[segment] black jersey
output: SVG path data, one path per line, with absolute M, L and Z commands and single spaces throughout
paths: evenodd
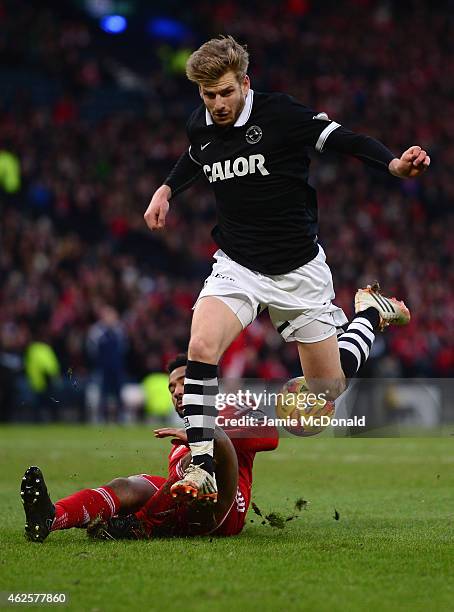
M 194 112 L 188 121 L 187 130 L 191 145 L 185 158 L 180 161 L 166 182 L 172 189 L 173 195 L 189 185 L 202 172 L 214 190 L 217 206 L 218 222 L 212 232 L 212 236 L 221 249 L 235 261 L 254 271 L 270 275 L 284 274 L 312 260 L 318 253 L 317 237 L 318 229 L 317 199 L 315 191 L 308 183 L 310 159 L 308 155 L 308 147 L 322 152 L 338 130 L 341 135 L 335 148 L 361 156 L 365 149 L 355 151 L 355 139 L 360 138 L 376 142 L 348 131 L 322 113 L 318 113 L 304 106 L 288 95 L 278 93 L 266 94 L 250 90 L 242 112 L 234 125 L 227 127 L 217 127 L 203 104 Z M 386 165 L 395 156 L 384 147 L 380 154 L 368 155 L 374 165 Z

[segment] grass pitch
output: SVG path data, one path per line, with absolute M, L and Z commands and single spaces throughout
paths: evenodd
M 155 440 L 148 428 L 28 427 L 0 428 L 0 592 L 67 592 L 70 601 L 63 609 L 97 612 L 123 610 L 226 610 L 241 606 L 249 611 L 262 610 L 409 610 L 452 610 L 454 599 L 453 561 L 454 557 L 454 455 L 452 438 L 345 439 L 322 437 L 282 440 L 279 450 L 257 456 L 253 499 L 264 515 L 274 511 L 286 517 L 293 514 L 298 497 L 311 503 L 282 529 L 272 528 L 250 510 L 244 532 L 239 537 L 160 540 L 145 542 L 91 542 L 80 529 L 53 533 L 43 545 L 29 543 L 23 539 L 23 513 L 18 493 L 22 473 L 31 463 L 42 467 L 53 500 L 81 488 L 98 486 L 117 476 L 145 472 L 165 474 L 169 440 Z

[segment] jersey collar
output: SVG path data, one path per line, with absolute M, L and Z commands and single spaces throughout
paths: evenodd
M 236 121 L 233 127 L 240 127 L 245 125 L 249 119 L 250 115 L 252 111 L 254 91 L 251 89 L 249 89 L 242 112 Z M 211 115 L 207 109 L 205 110 L 206 122 L 207 126 L 213 125 L 213 121 Z

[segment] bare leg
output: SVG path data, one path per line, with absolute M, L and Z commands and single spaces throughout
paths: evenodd
M 117 478 L 109 482 L 107 486 L 113 489 L 121 504 L 119 514 L 126 515 L 134 512 L 143 507 L 153 494 L 156 493 L 156 488 L 144 479 L 137 476 L 131 476 L 127 478 Z
M 328 399 L 334 400 L 346 389 L 346 380 L 341 365 L 338 343 L 336 335 L 334 335 L 320 342 L 308 343 L 297 342 L 301 365 L 310 391 L 316 393 L 325 393 L 329 391 Z
M 216 483 L 214 479 L 213 442 L 216 412 L 214 399 L 218 391 L 217 364 L 223 353 L 242 330 L 242 324 L 232 309 L 216 297 L 208 296 L 199 300 L 195 308 L 188 351 L 188 359 L 185 382 L 185 391 L 183 399 L 185 428 L 191 450 L 193 466 L 185 474 L 182 480 L 176 482 L 173 491 L 182 497 L 192 495 L 192 491 L 196 491 L 198 497 L 213 500 L 216 496 Z M 188 475 L 192 469 L 192 476 Z M 197 482 L 193 479 L 197 476 Z
M 192 321 L 191 332 L 191 338 L 189 343 L 188 354 L 188 359 L 215 365 L 217 364 L 222 355 L 242 330 L 242 325 L 239 319 L 227 305 L 217 298 L 209 296 L 200 299 L 195 308 Z

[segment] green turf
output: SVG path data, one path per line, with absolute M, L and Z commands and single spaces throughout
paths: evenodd
M 198 538 L 139 542 L 90 542 L 81 529 L 55 533 L 42 545 L 27 543 L 22 536 L 23 517 L 17 489 L 24 469 L 30 464 L 38 464 L 43 470 L 54 499 L 86 486 L 99 486 L 113 477 L 142 472 L 165 473 L 168 440 L 155 441 L 147 428 L 12 427 L 0 429 L 0 548 L 0 591 L 41 592 L 68 592 L 71 603 L 63 609 L 91 611 L 118 610 L 281 610 L 409 610 L 452 610 L 454 603 L 453 559 L 454 555 L 454 459 L 453 438 L 344 439 L 323 437 L 283 440 L 278 451 L 257 456 L 253 499 L 264 512 L 276 511 L 289 516 L 298 497 L 311 501 L 309 507 L 281 530 L 261 525 L 259 518 L 250 511 L 247 526 L 240 537 L 221 539 Z M 340 520 L 333 519 L 336 508 Z

